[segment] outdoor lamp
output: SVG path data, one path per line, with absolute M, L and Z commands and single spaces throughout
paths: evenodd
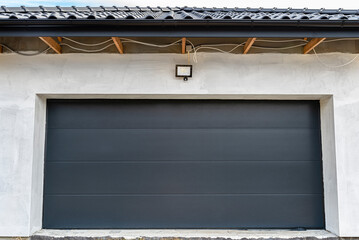
M 186 81 L 187 81 L 189 77 L 192 77 L 192 65 L 176 65 L 176 77 L 183 77 L 183 80 Z

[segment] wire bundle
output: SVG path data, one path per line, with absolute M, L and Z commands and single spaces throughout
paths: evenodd
M 189 40 L 187 38 L 186 41 L 193 47 L 187 52 L 188 56 L 193 52 L 193 60 L 196 64 L 198 61 L 197 52 L 202 49 L 214 50 L 222 53 L 237 54 L 233 52 L 239 48 L 244 46 L 246 42 L 243 42 L 239 44 L 235 43 L 217 44 L 204 44 L 196 46 Z M 67 37 L 62 38 L 74 44 L 87 47 L 96 47 L 106 45 L 102 47 L 97 49 L 85 49 L 80 47 L 74 46 L 68 43 L 61 42 L 59 45 L 61 46 L 65 46 L 77 51 L 89 53 L 96 53 L 101 52 L 106 49 L 115 45 L 111 38 L 107 40 L 97 43 L 85 43 L 77 41 Z M 297 42 L 302 42 L 291 46 L 281 47 L 268 47 L 264 46 L 252 45 L 251 47 L 256 49 L 271 50 L 283 50 L 292 49 L 305 46 L 309 41 L 302 39 L 278 40 L 257 39 L 256 42 L 282 43 Z M 168 44 L 154 44 L 135 40 L 126 38 L 121 38 L 122 43 L 130 43 L 143 45 L 151 47 L 164 48 L 179 44 L 181 43 L 182 39 L 180 39 Z M 15 50 L 4 44 L 0 44 L 0 45 L 9 51 L 23 56 L 34 56 L 45 53 L 50 49 L 49 47 L 41 51 L 33 53 L 27 53 Z M 337 68 L 346 66 L 352 63 L 357 59 L 359 55 L 357 55 L 352 59 L 346 63 L 339 65 L 329 65 L 323 62 L 318 55 L 315 49 L 313 49 L 314 54 L 315 54 L 318 61 L 323 65 L 330 68 Z M 358 38 L 342 38 L 338 39 L 334 39 L 322 41 L 326 43 L 331 42 L 353 40 L 359 40 Z M 234 46 L 229 50 L 224 50 L 219 47 L 227 47 L 229 46 Z

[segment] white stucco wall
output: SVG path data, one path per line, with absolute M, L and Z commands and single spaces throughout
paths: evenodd
M 174 77 L 174 65 L 187 62 L 187 56 L 178 54 L 121 55 L 117 54 L 73 55 L 44 55 L 33 57 L 23 57 L 15 55 L 0 55 L 0 236 L 28 236 L 41 228 L 42 191 L 44 135 L 45 98 L 50 97 L 109 97 L 113 98 L 128 97 L 153 97 L 201 98 L 302 99 L 321 99 L 321 106 L 326 223 L 327 229 L 341 236 L 359 237 L 359 62 L 340 68 L 327 68 L 320 64 L 313 55 L 277 54 L 232 55 L 207 53 L 199 55 L 199 63 L 194 64 L 193 78 L 186 82 Z M 329 64 L 339 64 L 351 59 L 354 55 L 346 54 L 327 54 L 320 57 Z

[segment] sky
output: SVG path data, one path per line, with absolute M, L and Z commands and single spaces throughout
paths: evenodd
M 101 6 L 99 5 L 108 6 L 114 6 L 112 5 L 121 6 L 175 6 L 218 7 L 271 7 L 285 8 L 289 7 L 296 8 L 317 8 L 336 9 L 340 8 L 349 9 L 359 9 L 359 0 L 343 0 L 339 1 L 335 0 L 248 0 L 244 1 L 234 0 L 165 0 L 89 0 L 85 1 L 81 0 L 65 0 L 61 1 L 57 0 L 38 0 L 34 1 L 26 0 L 1 0 L 0 5 L 11 6 L 36 6 L 40 5 L 47 6 Z

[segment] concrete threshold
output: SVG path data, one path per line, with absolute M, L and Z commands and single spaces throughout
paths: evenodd
M 208 230 L 204 229 L 194 230 L 195 229 L 187 230 L 166 229 L 160 230 L 157 229 L 153 230 L 74 230 L 54 230 L 46 229 L 36 232 L 31 238 L 31 240 L 62 240 L 60 239 L 69 240 L 99 240 L 124 239 L 128 240 L 132 239 L 147 240 L 160 240 L 164 239 L 169 240 L 207 240 L 214 239 L 219 240 L 223 239 L 230 240 L 244 240 L 248 239 L 275 240 L 287 239 L 304 240 L 317 240 L 321 239 L 326 240 L 336 240 L 340 239 L 336 235 L 324 230 L 307 230 L 303 231 L 283 230 Z

